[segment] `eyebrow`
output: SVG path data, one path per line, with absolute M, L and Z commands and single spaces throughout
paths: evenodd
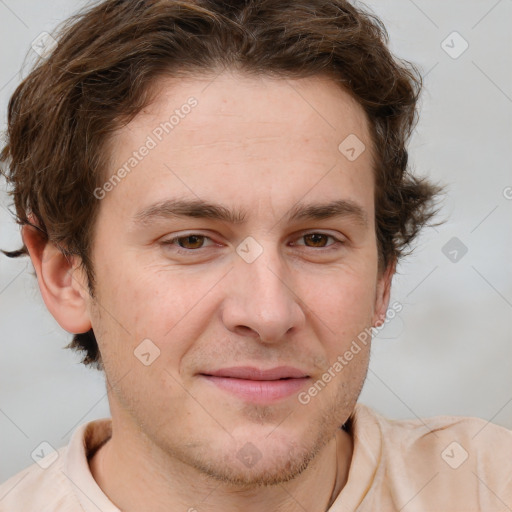
M 237 225 L 245 223 L 247 219 L 247 210 L 231 210 L 222 205 L 197 199 L 168 199 L 148 206 L 137 212 L 132 219 L 134 226 L 146 226 L 158 220 L 178 217 L 185 217 L 216 220 Z M 288 223 L 300 220 L 319 220 L 340 217 L 350 218 L 362 227 L 368 228 L 368 220 L 365 210 L 353 200 L 341 199 L 325 203 L 307 204 L 300 202 L 293 206 L 284 217 Z

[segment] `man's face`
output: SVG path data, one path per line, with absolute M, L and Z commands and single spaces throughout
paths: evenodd
M 374 190 L 369 132 L 362 108 L 332 81 L 318 78 L 294 80 L 243 77 L 225 73 L 217 77 L 159 82 L 159 98 L 116 134 L 108 178 L 132 158 L 134 150 L 146 154 L 101 201 L 92 254 L 97 282 L 96 293 L 99 306 L 90 300 L 88 308 L 109 383 L 115 387 L 108 393 L 113 417 L 126 435 L 149 440 L 155 460 L 164 467 L 169 455 L 215 477 L 230 482 L 279 482 L 298 474 L 351 414 L 366 374 L 369 352 L 366 345 L 338 372 L 331 368 L 359 334 L 386 311 L 385 278 L 378 275 L 374 215 Z M 170 200 L 205 202 L 245 215 L 242 223 L 219 218 L 167 215 L 149 207 Z M 307 378 L 255 382 L 224 369 L 245 366 L 264 370 L 291 366 Z M 339 215 L 291 216 L 300 209 L 344 200 Z M 338 145 L 353 133 L 367 148 L 354 160 L 354 151 Z M 315 394 L 307 391 L 330 369 L 336 375 Z M 157 129 L 175 113 L 179 111 L 167 133 Z M 192 95 L 198 102 L 192 108 L 182 107 Z

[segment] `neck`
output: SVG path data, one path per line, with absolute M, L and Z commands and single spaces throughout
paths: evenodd
M 113 423 L 112 438 L 99 448 L 89 462 L 92 475 L 102 490 L 117 507 L 126 512 L 144 509 L 160 512 L 171 510 L 202 511 L 206 512 L 221 510 L 228 512 L 240 510 L 247 512 L 270 510 L 281 512 L 304 510 L 311 512 L 324 512 L 331 506 L 346 482 L 353 448 L 351 435 L 339 428 L 335 435 L 322 449 L 303 472 L 289 482 L 263 487 L 238 487 L 213 479 L 165 453 L 165 464 L 158 463 L 162 456 L 155 447 L 129 437 L 127 431 L 116 429 Z

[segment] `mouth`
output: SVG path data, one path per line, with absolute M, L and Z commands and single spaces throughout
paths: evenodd
M 253 367 L 231 367 L 200 374 L 201 378 L 223 391 L 236 395 L 246 401 L 261 403 L 268 403 L 286 398 L 298 392 L 308 383 L 310 376 L 297 368 L 286 366 L 281 366 L 270 369 L 261 369 Z

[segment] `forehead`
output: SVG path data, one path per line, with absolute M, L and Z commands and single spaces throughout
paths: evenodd
M 215 76 L 159 79 L 153 86 L 153 101 L 128 124 L 117 132 L 111 148 L 112 162 L 107 178 L 124 166 L 126 177 L 106 198 L 125 211 L 174 196 L 213 199 L 217 202 L 238 198 L 247 205 L 258 203 L 264 195 L 276 202 L 288 195 L 297 201 L 308 192 L 339 200 L 340 192 L 353 196 L 359 190 L 370 192 L 373 186 L 371 143 L 366 115 L 360 105 L 332 79 L 319 76 L 300 79 L 274 78 L 225 72 Z M 132 157 L 135 152 L 146 154 L 135 162 Z M 351 159 L 354 153 L 343 154 L 347 149 L 362 153 Z M 131 160 L 134 166 L 125 165 Z M 151 149 L 141 151 L 145 146 Z
M 361 106 L 348 91 L 330 77 L 320 75 L 297 79 L 244 74 L 240 72 L 225 71 L 220 74 L 178 78 L 160 78 L 151 87 L 152 102 L 129 124 L 129 130 L 151 129 L 155 122 L 168 120 L 173 112 L 181 111 L 191 96 L 197 99 L 198 106 L 185 122 L 181 115 L 178 130 L 192 142 L 196 139 L 219 141 L 219 132 L 230 136 L 228 142 L 263 132 L 278 135 L 284 143 L 284 138 L 326 136 L 336 134 L 337 138 L 350 128 L 364 139 L 368 133 L 367 118 Z M 215 130 L 205 130 L 205 122 L 215 124 Z M 282 133 L 283 127 L 287 128 L 288 132 Z

